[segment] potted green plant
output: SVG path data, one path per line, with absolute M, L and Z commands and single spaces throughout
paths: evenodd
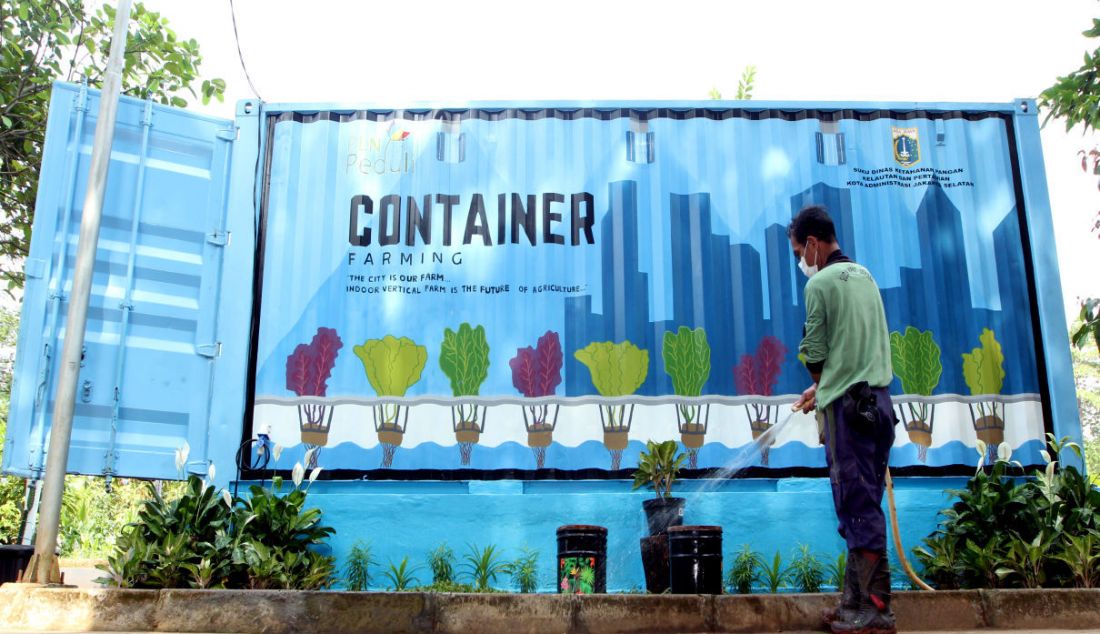
M 679 451 L 678 443 L 672 439 L 659 443 L 649 440 L 645 449 L 640 455 L 638 467 L 634 474 L 633 490 L 649 485 L 653 487 L 655 498 L 643 500 L 643 508 L 646 514 L 650 535 L 658 535 L 667 532 L 668 527 L 682 525 L 685 498 L 672 497 L 671 490 L 676 481 L 680 469 L 687 456 Z

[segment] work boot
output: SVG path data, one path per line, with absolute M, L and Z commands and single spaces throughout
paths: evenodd
M 855 565 L 852 560 L 857 556 L 849 551 L 847 558 L 840 602 L 837 607 L 826 610 L 822 613 L 823 622 L 828 626 L 835 621 L 848 620 L 855 614 L 859 607 L 860 601 L 860 595 L 858 583 L 855 576 Z
M 833 621 L 830 625 L 833 634 L 896 634 L 896 626 L 894 617 L 890 607 L 891 594 L 888 562 L 884 554 L 864 551 L 851 556 L 849 565 L 855 567 L 855 575 L 860 595 L 858 608 L 846 618 Z

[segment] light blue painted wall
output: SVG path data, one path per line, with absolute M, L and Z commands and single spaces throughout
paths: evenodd
M 453 482 L 317 481 L 310 490 L 309 504 L 323 510 L 325 523 L 338 531 L 329 542 L 341 568 L 352 546 L 360 539 L 370 544 L 379 566 L 374 568 L 372 589 L 385 589 L 386 581 L 381 574 L 386 565 L 408 556 L 421 583 L 431 583 L 426 554 L 445 540 L 461 559 L 469 543 L 482 547 L 493 543 L 512 559 L 526 546 L 539 551 L 540 592 L 555 591 L 556 527 L 567 524 L 594 524 L 608 527 L 608 591 L 618 592 L 645 587 L 638 542 L 646 530 L 641 503 L 649 494 L 631 491 L 629 481 L 501 481 Z M 836 520 L 827 478 L 739 479 L 720 483 L 712 491 L 700 492 L 701 482 L 686 483 L 679 494 L 688 498 L 684 523 L 722 525 L 724 564 L 727 570 L 734 551 L 746 542 L 770 559 L 778 549 L 787 563 L 799 544 L 807 544 L 824 559 L 834 559 L 845 547 L 836 530 Z M 899 478 L 895 484 L 903 544 L 908 552 L 935 528 L 939 511 L 949 505 L 947 490 L 965 486 L 965 478 Z M 890 544 L 896 586 L 909 587 Z M 497 579 L 496 588 L 512 589 L 509 578 Z

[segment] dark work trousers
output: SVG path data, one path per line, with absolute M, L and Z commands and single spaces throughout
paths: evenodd
M 895 417 L 888 388 L 872 388 L 880 415 L 874 426 L 862 432 L 853 427 L 844 415 L 843 398 L 838 398 L 825 409 L 825 434 L 826 456 L 835 508 L 839 522 L 838 531 L 846 541 L 849 551 L 861 549 L 882 552 L 886 550 L 886 523 L 881 504 L 885 486 L 885 476 L 890 450 L 895 438 Z

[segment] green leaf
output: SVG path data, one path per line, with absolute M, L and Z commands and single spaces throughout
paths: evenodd
M 487 378 L 489 363 L 489 348 L 486 338 L 484 327 L 479 324 L 475 329 L 467 323 L 462 323 L 457 332 L 445 328 L 439 361 L 441 369 L 450 380 L 453 396 L 477 396 L 480 386 Z
M 906 328 L 905 333 L 892 332 L 890 336 L 892 367 L 901 382 L 904 393 L 919 395 L 931 395 L 938 384 L 942 373 L 941 350 L 934 340 L 931 330 L 922 332 L 911 326 Z
M 632 394 L 643 384 L 647 375 L 649 362 L 648 351 L 637 347 L 628 340 L 620 343 L 604 342 L 593 342 L 574 353 L 575 358 L 588 367 L 594 384 L 598 392 L 604 396 L 624 396 Z
M 353 352 L 361 361 L 370 384 L 378 396 L 404 396 L 408 388 L 420 380 L 427 358 L 427 347 L 416 344 L 413 340 L 403 337 L 399 339 L 388 335 L 381 339 L 370 339 L 361 345 L 353 346 Z
M 677 333 L 664 332 L 662 354 L 665 365 L 665 370 L 672 378 L 674 391 L 677 395 L 690 396 L 699 396 L 709 376 L 711 368 L 710 360 L 711 354 L 705 331 L 701 328 L 691 329 L 681 325 Z
M 1003 367 L 1004 358 L 1001 347 L 992 330 L 985 328 L 979 338 L 982 347 L 975 348 L 969 353 L 963 353 L 963 373 L 967 384 L 973 394 L 996 394 L 1000 393 L 1005 375 Z

